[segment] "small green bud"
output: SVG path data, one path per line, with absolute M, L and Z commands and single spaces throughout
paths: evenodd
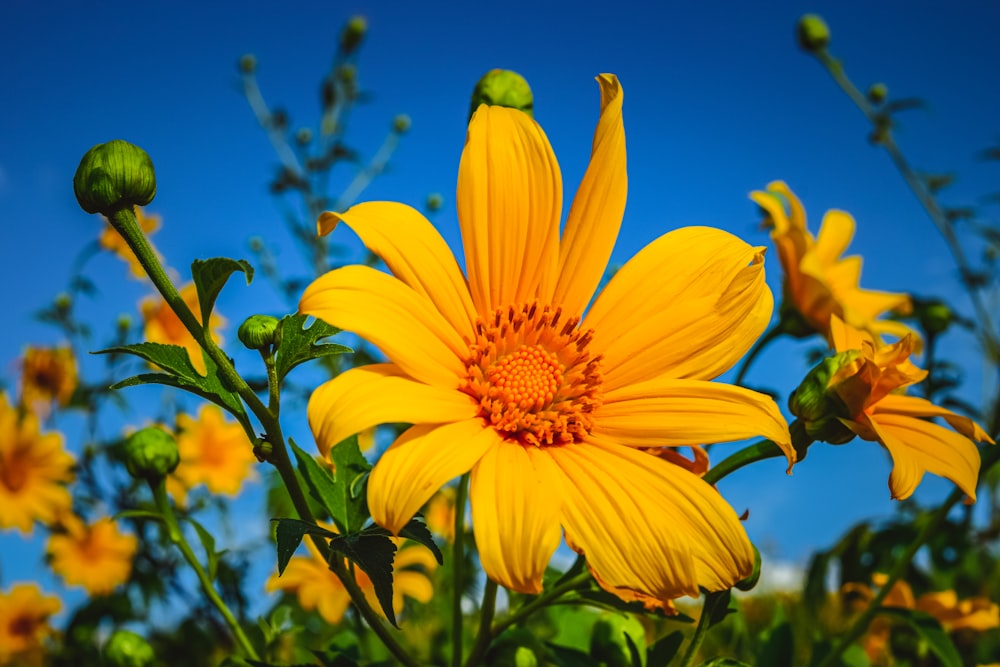
M 875 83 L 870 86 L 867 92 L 867 99 L 873 104 L 880 105 L 884 103 L 888 96 L 888 91 L 887 86 L 883 83 Z
M 160 428 L 154 427 L 146 427 L 130 435 L 126 440 L 124 446 L 126 467 L 130 475 L 135 478 L 156 481 L 170 473 L 176 468 L 180 460 L 178 447 L 174 436 Z
M 117 328 L 121 331 L 127 331 L 131 329 L 132 323 L 132 317 L 128 314 L 120 314 L 117 319 Z
M 432 193 L 427 196 L 425 205 L 428 210 L 433 212 L 439 210 L 443 204 L 443 196 L 439 193 Z
M 279 321 L 276 317 L 264 315 L 251 315 L 240 326 L 237 333 L 239 339 L 248 349 L 259 350 L 275 342 Z
M 311 128 L 304 127 L 299 129 L 296 133 L 296 139 L 297 143 L 301 146 L 305 146 L 309 144 L 312 140 L 313 136 Z
M 106 664 L 110 667 L 146 667 L 154 662 L 155 656 L 152 646 L 141 636 L 128 630 L 118 630 L 111 635 L 104 647 L 104 656 Z
M 923 326 L 929 334 L 939 334 L 944 332 L 949 326 L 955 322 L 955 315 L 948 305 L 943 302 L 936 300 L 930 300 L 926 301 L 915 301 L 914 306 L 915 314 Z
M 398 114 L 393 121 L 393 131 L 398 134 L 402 134 L 406 132 L 410 129 L 412 122 L 410 117 L 405 114 Z
M 735 584 L 736 588 L 742 591 L 750 591 L 756 586 L 759 580 L 760 576 L 762 559 L 759 551 L 756 546 L 752 544 L 754 555 L 754 564 L 752 573 L 749 576 Z
M 344 64 L 337 68 L 337 78 L 343 83 L 348 86 L 355 83 L 357 79 L 357 67 L 351 64 Z
M 68 312 L 71 307 L 73 302 L 72 297 L 69 293 L 61 292 L 56 295 L 54 301 L 54 305 L 57 310 L 63 313 Z
M 140 148 L 123 140 L 115 140 L 92 147 L 81 159 L 73 180 L 76 198 L 82 209 L 89 213 L 101 213 L 110 218 L 116 211 L 138 205 L 145 206 L 152 201 L 156 193 L 156 182 L 153 164 L 148 154 Z
M 257 60 L 253 54 L 244 54 L 239 61 L 239 69 L 242 74 L 252 74 L 255 72 L 257 65 Z
M 851 418 L 847 407 L 838 394 L 829 387 L 830 381 L 837 371 L 860 357 L 862 352 L 856 350 L 847 350 L 826 358 L 810 371 L 797 389 L 793 391 L 789 399 L 789 409 L 802 423 L 808 436 L 816 440 L 834 444 L 843 444 L 853 439 L 856 435 L 839 420 L 843 418 Z
M 828 27 L 824 20 L 819 15 L 813 14 L 807 14 L 801 17 L 797 25 L 797 37 L 800 47 L 805 51 L 811 53 L 819 52 L 825 50 L 829 43 L 830 39 L 830 32 Z
M 364 37 L 367 30 L 367 22 L 365 18 L 360 16 L 355 16 L 350 19 L 345 26 L 341 34 L 340 47 L 342 52 L 346 55 L 353 53 L 360 45 Z
M 469 116 L 470 118 L 479 106 L 483 104 L 508 107 L 520 110 L 533 117 L 533 94 L 527 81 L 519 74 L 510 70 L 494 69 L 485 74 L 477 83 L 472 94 Z
M 537 667 L 538 663 L 538 660 L 535 654 L 529 647 L 524 646 L 520 646 L 515 650 L 514 657 L 514 667 Z

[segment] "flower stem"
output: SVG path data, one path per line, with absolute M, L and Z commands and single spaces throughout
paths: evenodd
M 577 574 L 554 586 L 523 605 L 510 615 L 494 625 L 490 633 L 491 639 L 500 635 L 503 631 L 526 618 L 535 612 L 549 605 L 566 593 L 573 591 L 588 583 L 591 578 L 589 572 L 585 571 Z
M 710 484 L 714 484 L 731 473 L 745 466 L 757 461 L 784 456 L 784 452 L 771 440 L 763 440 L 747 447 L 731 455 L 707 471 L 702 479 Z
M 733 384 L 737 385 L 741 384 L 752 363 L 759 354 L 764 349 L 772 342 L 778 338 L 783 332 L 779 326 L 773 326 L 764 333 L 757 341 L 744 358 L 735 378 Z
M 465 509 L 470 473 L 465 473 L 460 479 L 456 492 L 454 533 L 452 563 L 453 585 L 452 612 L 452 667 L 460 667 L 462 663 L 463 645 L 463 627 L 462 600 L 464 589 L 464 550 L 465 528 Z
M 482 660 L 492 640 L 491 626 L 495 611 L 496 596 L 498 588 L 497 583 L 487 577 L 480 612 L 480 620 L 476 640 L 465 663 L 465 667 L 474 667 Z
M 704 640 L 711 623 L 711 618 L 716 615 L 716 610 L 720 604 L 728 604 L 728 591 L 710 592 L 705 594 L 705 601 L 694 633 L 680 663 L 679 667 L 688 667 L 692 665 Z

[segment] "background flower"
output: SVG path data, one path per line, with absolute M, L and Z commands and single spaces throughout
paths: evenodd
M 180 457 L 180 464 L 167 478 L 167 488 L 179 504 L 184 504 L 188 490 L 204 483 L 211 492 L 233 496 L 239 493 L 244 482 L 256 478 L 252 468 L 257 462 L 245 431 L 238 423 L 226 420 L 221 409 L 215 405 L 203 404 L 199 409 L 196 419 L 184 413 L 177 416 L 178 431 L 176 436 Z
M 99 243 L 102 248 L 112 252 L 128 263 L 130 276 L 139 279 L 146 279 L 146 273 L 138 259 L 123 238 L 110 224 L 106 223 L 99 237 Z M 148 239 L 161 226 L 161 217 L 157 215 L 147 215 L 143 207 L 135 206 L 134 210 L 137 223 Z
M 201 348 L 174 312 L 159 295 L 142 300 L 140 309 L 144 322 L 144 338 L 150 342 L 177 345 L 186 349 L 192 364 L 196 370 L 203 374 L 207 371 Z M 191 283 L 180 288 L 179 292 L 181 297 L 195 315 L 200 321 L 200 309 L 196 286 Z M 210 318 L 209 328 L 213 336 L 217 336 L 218 330 L 225 325 L 225 319 L 213 312 Z
M 42 664 L 43 655 L 40 649 L 45 638 L 54 632 L 48 622 L 51 616 L 59 611 L 62 605 L 58 598 L 51 596 L 44 596 L 36 584 L 20 583 L 15 585 L 8 591 L 0 591 L 0 665 L 15 667 L 25 667 Z
M 137 550 L 138 542 L 136 536 L 120 532 L 114 521 L 106 517 L 88 525 L 75 515 L 68 515 L 61 518 L 62 532 L 55 532 L 49 538 L 47 547 L 51 568 L 69 585 L 81 586 L 91 595 L 106 595 L 128 579 L 132 570 L 132 562 Z
M 22 364 L 21 383 L 21 403 L 43 417 L 47 415 L 53 401 L 62 407 L 68 404 L 77 386 L 78 378 L 77 362 L 71 348 L 67 347 L 54 348 L 28 347 L 25 352 Z

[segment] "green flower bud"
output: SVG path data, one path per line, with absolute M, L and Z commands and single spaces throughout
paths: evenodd
M 428 210 L 433 212 L 434 211 L 440 210 L 443 204 L 443 196 L 439 193 L 432 193 L 427 196 L 425 205 Z
M 860 357 L 862 352 L 856 350 L 848 350 L 826 358 L 810 371 L 800 385 L 789 397 L 789 410 L 801 421 L 807 435 L 815 440 L 822 441 L 832 444 L 844 444 L 854 438 L 855 434 L 840 421 L 841 418 L 851 418 L 847 407 L 842 399 L 829 386 L 831 379 L 837 371 Z
M 93 147 L 83 156 L 74 177 L 74 191 L 80 207 L 88 213 L 101 213 L 109 218 L 119 209 L 148 205 L 156 195 L 156 179 L 152 161 L 144 150 L 123 140 L 114 140 Z
M 360 16 L 355 16 L 350 19 L 345 26 L 341 34 L 340 46 L 341 50 L 345 55 L 353 53 L 360 45 L 364 37 L 367 30 L 367 22 L 365 18 Z
M 752 573 L 749 576 L 735 584 L 736 588 L 742 591 L 751 591 L 757 584 L 760 577 L 762 559 L 759 551 L 755 545 L 752 545 L 754 556 L 754 565 Z
M 398 114 L 393 121 L 393 131 L 398 134 L 402 134 L 406 132 L 410 129 L 412 122 L 410 117 L 405 114 Z
M 807 52 L 814 53 L 825 50 L 830 40 L 830 32 L 828 27 L 824 20 L 818 15 L 814 14 L 807 14 L 801 17 L 797 25 L 797 37 L 800 47 Z
M 299 145 L 302 146 L 308 145 L 312 140 L 313 135 L 311 129 L 307 127 L 304 127 L 299 129 L 296 133 L 296 140 Z
M 471 120 L 472 115 L 481 104 L 509 107 L 520 110 L 533 117 L 533 94 L 527 81 L 519 74 L 510 70 L 494 69 L 485 74 L 477 83 L 472 94 L 469 116 Z
M 175 470 L 180 460 L 178 447 L 174 436 L 160 428 L 154 427 L 146 427 L 132 434 L 126 440 L 124 446 L 126 467 L 130 475 L 137 479 L 144 479 L 150 481 L 156 481 Z
M 257 62 L 255 56 L 252 54 L 244 54 L 239 61 L 239 69 L 242 74 L 252 74 L 256 71 Z
M 938 334 L 942 333 L 949 328 L 949 326 L 955 322 L 955 315 L 946 303 L 936 300 L 918 300 L 914 299 L 914 314 L 929 334 Z
M 875 83 L 870 86 L 867 92 L 867 98 L 872 104 L 879 105 L 885 102 L 888 96 L 888 91 L 887 86 L 883 83 Z
M 117 319 L 117 328 L 121 331 L 126 332 L 130 330 L 132 325 L 132 317 L 128 314 L 120 314 Z
M 646 642 L 645 637 L 645 631 L 641 623 L 634 616 L 623 614 L 609 614 L 598 620 L 593 627 L 591 635 L 590 648 L 591 656 L 609 667 L 628 667 L 632 666 L 631 653 L 626 635 L 631 639 L 641 655 L 645 653 Z
M 54 305 L 57 311 L 64 313 L 68 312 L 72 306 L 73 300 L 71 295 L 64 292 L 59 292 L 54 299 Z
M 141 636 L 133 632 L 125 630 L 117 630 L 110 636 L 104 648 L 104 656 L 106 664 L 110 667 L 146 667 L 154 662 L 155 656 L 152 646 Z
M 259 350 L 275 342 L 279 321 L 276 317 L 264 315 L 252 315 L 241 324 L 238 330 L 238 338 L 248 349 Z

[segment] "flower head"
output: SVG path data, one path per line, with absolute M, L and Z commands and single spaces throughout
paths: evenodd
M 42 415 L 46 415 L 53 402 L 61 406 L 67 405 L 77 386 L 78 378 L 77 362 L 71 348 L 67 347 L 54 348 L 30 347 L 25 351 L 22 367 L 21 398 L 22 404 Z
M 67 515 L 60 520 L 65 532 L 51 534 L 48 541 L 47 552 L 51 560 L 51 568 L 69 585 L 82 587 L 91 595 L 106 595 L 129 578 L 138 543 L 135 536 L 120 532 L 115 522 L 106 517 L 88 525 L 75 515 Z
M 471 120 L 460 165 L 456 199 L 467 267 L 467 278 L 441 236 L 419 212 L 400 203 L 362 203 L 343 214 L 325 213 L 318 223 L 323 234 L 343 220 L 388 267 L 393 276 L 365 266 L 346 266 L 320 277 L 304 292 L 299 309 L 378 345 L 391 362 L 351 369 L 316 390 L 309 403 L 309 420 L 321 452 L 375 423 L 413 423 L 380 458 L 369 477 L 368 502 L 374 521 L 397 534 L 438 488 L 471 469 L 472 526 L 485 573 L 506 587 L 529 594 L 541 591 L 543 573 L 564 529 L 567 542 L 585 557 L 599 583 L 623 597 L 666 609 L 675 597 L 728 588 L 753 571 L 753 550 L 735 512 L 712 487 L 693 474 L 642 449 L 736 440 L 764 434 L 794 458 L 786 423 L 771 398 L 739 387 L 710 382 L 741 358 L 767 326 L 774 304 L 764 279 L 763 248 L 755 248 L 721 230 L 701 227 L 678 229 L 655 240 L 623 266 L 585 312 L 606 268 L 623 216 L 627 185 L 621 87 L 614 75 L 600 75 L 601 113 L 593 141 L 591 160 L 561 236 L 562 181 L 556 159 L 541 127 L 521 110 L 481 105 Z
M 0 529 L 16 528 L 27 534 L 31 534 L 34 520 L 50 525 L 62 513 L 70 509 L 72 502 L 70 494 L 65 485 L 73 479 L 73 456 L 64 450 L 61 433 L 40 433 L 38 418 L 30 412 L 20 415 L 17 409 L 9 405 L 6 395 L 0 392 Z
M 44 596 L 34 583 L 20 583 L 14 585 L 9 592 L 0 591 L 0 665 L 7 665 L 23 667 L 42 664 L 42 641 L 53 632 L 48 620 L 51 616 L 59 611 L 62 605 L 58 598 L 50 596 Z
M 184 503 L 188 490 L 200 484 L 205 484 L 210 492 L 234 496 L 240 493 L 244 481 L 254 478 L 253 467 L 257 462 L 253 449 L 244 430 L 238 423 L 225 420 L 221 409 L 215 405 L 205 404 L 200 408 L 196 419 L 184 413 L 177 417 L 178 432 L 176 437 L 180 455 L 180 463 L 171 475 L 167 477 L 167 488 L 179 503 Z
M 862 262 L 861 256 L 841 257 L 855 234 L 855 220 L 845 211 L 830 210 L 825 215 L 817 238 L 807 228 L 805 211 L 801 203 L 784 182 L 776 181 L 769 184 L 766 191 L 755 191 L 749 196 L 764 209 L 785 276 L 785 298 L 812 329 L 829 338 L 830 318 L 835 314 L 853 327 L 867 331 L 874 336 L 885 334 L 901 337 L 912 331 L 900 322 L 876 319 L 888 311 L 909 312 L 910 300 L 907 295 L 861 289 L 859 285 Z
M 141 314 L 145 322 L 144 333 L 146 341 L 180 346 L 186 349 L 192 364 L 196 370 L 203 374 L 207 371 L 201 348 L 168 304 L 160 297 L 152 297 L 143 300 L 140 305 Z M 180 295 L 196 317 L 200 317 L 200 309 L 196 286 L 192 282 L 179 290 Z M 210 318 L 209 327 L 214 337 L 225 324 L 225 320 L 213 312 Z
M 98 239 L 101 247 L 115 254 L 128 264 L 131 276 L 137 279 L 146 279 L 146 273 L 140 262 L 119 232 L 112 227 L 110 223 L 107 222 Z M 161 217 L 157 215 L 147 215 L 141 207 L 135 207 L 136 220 L 140 229 L 148 236 L 158 230 L 161 224 Z

